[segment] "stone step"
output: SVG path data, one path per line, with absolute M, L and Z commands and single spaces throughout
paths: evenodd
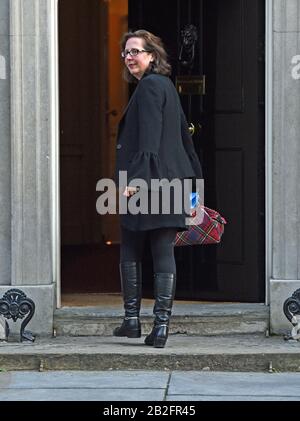
M 176 334 L 199 335 L 219 335 L 236 334 L 265 333 L 269 328 L 269 308 L 263 304 L 235 303 L 184 303 L 177 301 L 174 305 L 170 328 L 170 333 Z M 57 337 L 63 335 L 73 336 L 111 336 L 114 328 L 120 325 L 123 315 L 121 307 L 115 308 L 102 305 L 97 307 L 66 307 L 56 310 L 54 317 L 54 326 Z M 143 307 L 141 313 L 142 333 L 147 334 L 151 329 L 153 322 L 153 317 L 152 313 L 153 303 L 150 302 Z
M 0 342 L 0 370 L 135 370 L 173 370 L 252 371 L 261 372 L 300 371 L 300 351 L 299 342 L 293 341 L 284 341 L 283 337 L 266 337 L 261 334 L 239 335 L 193 336 L 176 334 L 178 335 L 170 335 L 166 347 L 162 349 L 155 348 L 144 345 L 143 338 L 133 339 L 109 337 L 75 337 L 37 338 L 34 343 L 26 343 Z

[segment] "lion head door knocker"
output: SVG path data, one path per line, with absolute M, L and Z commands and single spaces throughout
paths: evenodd
M 290 321 L 293 327 L 290 334 L 286 335 L 283 339 L 289 340 L 291 339 L 300 341 L 300 289 L 297 289 L 292 295 L 292 296 L 285 300 L 284 304 L 283 305 L 283 311 L 288 320 Z
M 179 62 L 185 67 L 192 68 L 194 63 L 195 51 L 195 44 L 198 39 L 198 36 L 197 29 L 194 25 L 190 24 L 187 24 L 181 31 L 181 38 L 182 38 L 180 51 L 179 58 Z
M 24 292 L 18 289 L 9 289 L 3 296 L 0 300 L 0 314 L 6 319 L 12 319 L 15 323 L 19 319 L 25 318 L 22 322 L 20 330 L 20 341 L 26 340 L 34 342 L 35 336 L 29 331 L 25 331 L 25 328 L 34 315 L 35 310 L 35 306 L 34 301 L 28 298 Z M 9 327 L 7 323 L 5 325 L 7 338 L 9 334 Z

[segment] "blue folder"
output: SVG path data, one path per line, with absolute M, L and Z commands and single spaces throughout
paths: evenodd
M 197 208 L 195 207 L 199 205 L 199 193 L 197 192 L 192 192 L 194 193 L 190 193 L 190 199 L 191 209 L 195 208 Z

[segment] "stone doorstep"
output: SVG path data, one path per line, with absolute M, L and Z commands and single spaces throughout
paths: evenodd
M 0 343 L 0 370 L 7 370 L 134 370 L 185 370 L 263 372 L 271 372 L 300 371 L 300 343 L 295 341 L 284 341 L 283 336 L 269 337 L 254 334 L 250 335 L 203 336 L 170 335 L 166 348 L 158 349 L 147 346 L 143 343 L 143 338 L 134 339 L 110 337 L 75 337 L 37 338 L 35 343 Z
M 269 308 L 261 304 L 244 304 L 228 303 L 217 304 L 175 304 L 170 326 L 170 333 L 174 334 L 178 333 L 192 335 L 217 335 L 261 333 L 265 333 L 269 328 Z M 54 315 L 54 328 L 57 336 L 65 335 L 74 336 L 111 336 L 113 329 L 121 323 L 123 315 L 121 309 L 114 309 L 102 306 L 100 307 L 67 307 L 57 310 Z M 143 308 L 141 314 L 142 333 L 147 334 L 151 329 L 153 323 L 152 306 Z

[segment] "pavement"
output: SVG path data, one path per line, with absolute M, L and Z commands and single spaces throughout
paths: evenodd
M 104 402 L 108 405 L 111 402 L 137 401 L 156 402 L 193 402 L 229 401 L 233 402 L 242 401 L 252 402 L 257 401 L 263 402 L 274 401 L 300 401 L 300 373 L 260 373 L 238 372 L 176 371 L 159 371 L 128 370 L 124 371 L 62 371 L 40 372 L 27 371 L 17 372 L 0 372 L 0 401 L 37 401 L 58 402 L 62 401 L 83 402 L 91 401 Z

